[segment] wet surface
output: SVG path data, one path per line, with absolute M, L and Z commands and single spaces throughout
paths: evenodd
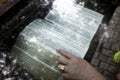
M 33 79 L 35 78 L 23 68 L 22 68 L 18 65 L 17 65 L 16 61 L 17 63 L 17 59 L 9 53 L 4 52 L 0 52 L 0 80 L 35 80 L 37 79 Z
M 24 1 L 26 0 L 21 0 L 21 2 L 20 2 L 2 16 L 0 18 L 0 51 L 1 49 L 0 58 L 0 80 L 35 80 L 35 78 L 23 68 L 16 64 L 16 59 L 10 54 L 9 53 L 10 50 L 16 40 L 17 35 L 23 30 L 26 25 L 32 21 L 37 18 L 44 18 L 44 17 L 48 12 L 49 9 L 48 8 L 51 4 L 48 5 L 48 4 L 46 1 L 43 7 L 43 1 L 45 0 L 40 1 L 40 2 L 36 0 L 33 2 L 30 0 Z M 118 2 L 114 1 L 113 2 L 108 0 L 84 0 L 86 1 L 80 0 L 81 2 L 80 4 L 78 0 L 78 2 L 80 5 L 84 5 L 89 8 L 96 11 L 101 13 L 105 15 L 105 17 L 103 21 L 103 25 L 104 24 L 108 25 L 107 24 L 111 18 L 112 15 L 114 11 L 118 4 Z M 94 38 L 91 44 L 92 44 L 91 47 L 88 52 L 90 53 L 88 54 L 87 54 L 86 58 L 89 62 L 91 60 L 92 56 L 95 51 L 97 46 L 98 46 L 99 40 L 101 36 L 101 35 L 104 31 L 104 28 L 102 27 L 101 26 Z M 29 3 L 29 7 L 28 5 Z M 42 5 L 39 5 L 40 4 Z

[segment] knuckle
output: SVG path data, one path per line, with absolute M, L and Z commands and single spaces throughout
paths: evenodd
M 67 61 L 68 66 L 70 63 L 71 65 L 71 61 Z

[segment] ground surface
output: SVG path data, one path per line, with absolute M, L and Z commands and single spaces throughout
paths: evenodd
M 118 7 L 115 12 L 109 24 L 108 25 L 107 27 L 106 25 L 105 35 L 102 37 L 101 42 L 99 46 L 92 59 L 91 64 L 101 73 L 109 80 L 115 80 L 115 77 L 116 73 L 120 71 L 120 67 L 118 63 L 117 65 L 113 60 L 113 57 L 115 53 L 119 50 L 120 50 L 120 7 Z
M 26 0 L 21 0 L 21 2 L 16 5 L 16 6 L 6 13 L 1 17 L 0 18 L 0 52 L 1 50 L 0 57 L 0 80 L 35 80 L 35 78 L 23 68 L 22 68 L 17 65 L 16 64 L 16 60 L 13 56 L 8 53 L 16 38 L 16 33 L 20 32 L 23 28 L 24 27 L 34 19 L 37 18 L 43 18 L 43 15 L 47 13 L 44 12 L 44 10 L 46 11 L 48 10 L 44 7 L 38 5 L 40 4 L 36 3 L 32 3 L 32 0 L 24 1 Z M 118 71 L 119 67 L 119 65 L 115 64 L 112 60 L 112 58 L 115 52 L 120 49 L 120 46 L 119 41 L 120 41 L 119 37 L 120 31 L 119 32 L 120 23 L 119 25 L 120 18 L 119 20 L 120 14 L 119 10 L 115 13 L 113 19 L 111 20 L 109 25 L 107 26 L 105 25 L 108 23 L 115 8 L 114 3 L 110 3 L 109 0 L 97 0 L 99 2 L 96 2 L 96 0 L 93 0 L 88 0 L 87 5 L 86 3 L 86 7 L 99 12 L 105 15 L 105 17 L 102 25 L 100 28 L 100 35 L 98 30 L 97 36 L 93 41 L 92 46 L 92 50 L 91 50 L 87 52 L 92 54 L 90 58 L 90 56 L 89 54 L 86 58 L 94 67 L 108 78 L 108 80 L 114 80 L 114 76 L 117 71 Z M 100 38 L 104 31 L 107 31 L 101 39 Z M 92 56 L 95 51 L 95 54 L 93 58 L 92 57 Z M 108 34 L 107 33 L 108 31 L 109 35 L 109 38 L 107 38 Z M 31 4 L 28 6 L 29 2 L 31 2 Z M 98 39 L 100 43 L 98 46 Z M 96 49 L 97 45 L 98 47 L 96 51 Z M 83 0 L 82 0 L 79 1 L 85 1 Z M 37 1 L 37 0 L 33 0 L 35 1 Z M 105 35 L 106 37 L 104 37 Z M 92 58 L 92 62 L 91 60 Z M 39 0 L 40 1 L 42 0 Z M 116 0 L 115 1 L 116 3 Z M 107 27 L 107 30 L 106 29 Z

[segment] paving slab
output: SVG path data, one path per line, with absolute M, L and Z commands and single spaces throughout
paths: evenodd
M 119 50 L 120 50 L 120 5 L 115 11 L 111 20 L 109 23 L 105 32 L 108 36 L 109 37 L 104 38 L 99 45 L 100 45 L 95 53 L 93 59 L 92 57 L 91 63 L 95 68 L 109 80 L 116 80 L 115 77 L 116 73 L 118 73 L 120 69 L 120 65 L 115 63 L 113 60 L 113 57 L 115 53 Z

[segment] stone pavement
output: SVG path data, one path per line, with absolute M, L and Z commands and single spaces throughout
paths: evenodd
M 115 76 L 117 72 L 120 72 L 120 68 L 119 64 L 117 64 L 113 61 L 113 57 L 116 51 L 117 52 L 119 49 L 120 51 L 120 7 L 118 7 L 114 13 L 112 18 L 108 25 L 105 29 L 106 29 L 105 34 L 102 35 L 104 36 L 100 37 L 102 38 L 98 47 L 91 61 L 91 64 L 101 73 L 109 80 L 115 80 Z M 105 36 L 103 35 L 107 35 L 107 37 L 103 37 Z

